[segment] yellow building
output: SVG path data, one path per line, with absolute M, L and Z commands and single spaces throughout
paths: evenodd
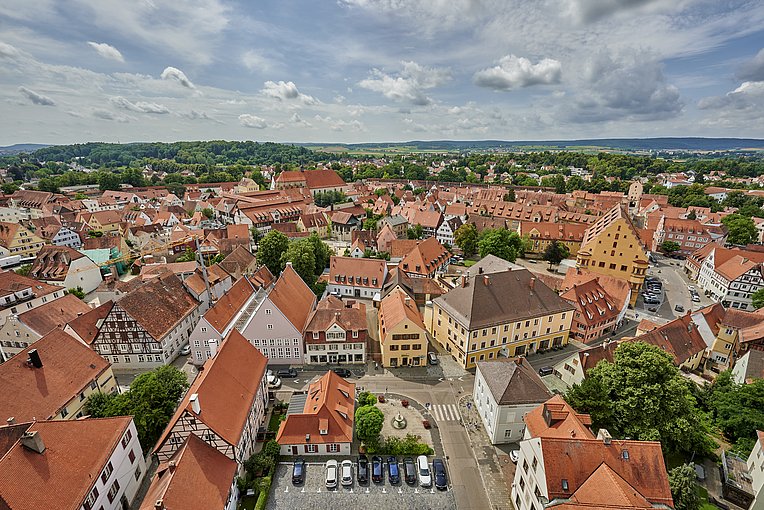
M 478 361 L 518 356 L 567 344 L 575 308 L 524 268 L 488 274 L 480 274 L 470 277 L 462 276 L 461 285 L 428 304 L 425 311 L 427 327 L 435 341 L 448 352 L 465 368 L 473 368 Z
M 44 240 L 32 232 L 28 229 L 17 223 L 12 223 L 0 222 L 0 255 L 8 255 L 35 256 L 45 244 Z
M 585 233 L 589 225 L 577 223 L 565 223 L 521 221 L 518 226 L 518 234 L 522 237 L 527 237 L 529 244 L 526 248 L 525 252 L 526 256 L 539 257 L 543 257 L 546 250 L 551 243 L 557 241 L 561 241 L 567 247 L 570 253 L 570 257 L 575 257 L 579 250 Z
M 91 230 L 104 233 L 117 232 L 121 231 L 121 225 L 122 219 L 120 211 L 108 210 L 92 213 L 87 219 L 87 223 Z
M 648 266 L 648 255 L 635 227 L 621 204 L 614 207 L 587 230 L 577 255 L 577 265 L 596 273 L 617 277 L 628 281 L 632 291 L 630 304 L 634 305 L 644 282 Z
M 424 323 L 414 300 L 400 289 L 395 289 L 381 301 L 379 309 L 379 336 L 382 354 L 382 362 L 384 367 L 416 366 L 425 365 L 428 348 L 428 342 Z

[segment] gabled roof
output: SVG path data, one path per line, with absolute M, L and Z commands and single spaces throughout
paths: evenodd
M 222 333 L 239 312 L 256 290 L 256 286 L 252 284 L 245 275 L 235 283 L 230 290 L 223 295 L 204 315 L 204 318 L 217 332 Z
M 305 332 L 319 332 L 326 331 L 331 325 L 337 323 L 344 331 L 363 331 L 367 330 L 368 326 L 366 315 L 366 306 L 362 303 L 356 302 L 351 306 L 335 296 L 329 295 L 320 301 L 315 309 L 310 316 L 305 327 Z M 308 338 L 309 342 L 313 338 Z
M 330 261 L 329 280 L 329 284 L 346 285 L 359 287 L 376 288 L 382 288 L 387 274 L 386 261 L 381 259 L 372 259 L 332 256 Z
M 593 279 L 581 284 L 575 284 L 568 290 L 561 295 L 562 298 L 574 304 L 580 313 L 579 318 L 588 325 L 611 321 L 617 318 L 620 312 L 620 309 L 615 302 L 599 284 L 597 279 Z
M 467 272 L 471 275 L 488 274 L 498 273 L 518 269 L 522 269 L 524 267 L 491 254 L 488 254 L 475 264 L 469 268 Z
M 561 285 L 560 289 L 564 292 L 576 285 L 580 285 L 593 280 L 612 298 L 614 304 L 621 311 L 629 300 L 630 292 L 630 287 L 628 281 L 613 276 L 594 273 L 584 268 L 577 268 L 569 268 Z
M 88 311 L 88 312 L 71 320 L 68 325 L 86 344 L 90 345 L 93 341 L 99 332 L 101 323 L 108 315 L 114 305 L 113 301 L 109 300 L 96 308 Z
M 41 248 L 30 269 L 29 276 L 36 279 L 51 281 L 59 281 L 63 282 L 65 280 L 72 262 L 85 257 L 85 255 L 69 247 L 65 246 L 46 245 Z
M 384 344 L 390 331 L 403 321 L 408 320 L 415 326 L 422 330 L 426 329 L 416 304 L 403 290 L 396 288 L 391 292 L 380 302 L 379 309 L 379 318 L 380 324 L 383 328 L 383 333 L 380 342 Z
M 186 290 L 178 277 L 171 273 L 166 273 L 150 280 L 131 292 L 119 299 L 118 304 L 124 310 L 156 340 L 160 340 L 165 336 L 181 321 L 200 304 Z
M 477 362 L 477 370 L 481 373 L 498 405 L 514 405 L 536 403 L 542 403 L 548 400 L 552 395 L 537 373 L 527 361 L 520 357 L 511 359 L 483 361 Z
M 83 301 L 72 294 L 68 294 L 62 298 L 50 301 L 18 315 L 18 320 L 41 336 L 45 335 L 56 328 L 62 328 L 69 322 L 91 311 L 91 308 Z
M 614 341 L 610 342 L 606 341 L 602 345 L 590 347 L 582 350 L 577 353 L 582 369 L 586 372 L 596 366 L 600 361 L 605 360 L 611 363 L 614 361 L 614 353 L 618 346 L 618 342 Z
M 253 254 L 243 246 L 238 246 L 218 264 L 230 273 L 242 272 L 256 260 Z
M 17 439 L 11 443 L 6 451 L 0 451 L 0 509 L 44 509 L 79 510 L 93 487 L 100 478 L 100 474 L 132 421 L 132 417 L 113 417 L 109 418 L 63 421 L 41 421 L 0 428 L 0 435 L 11 435 Z M 37 453 L 21 445 L 19 432 L 37 432 L 47 448 L 41 453 Z
M 518 269 L 497 273 L 470 276 L 465 284 L 434 300 L 470 330 L 523 319 L 570 311 L 575 309 L 571 304 L 564 300 L 526 269 Z
M 155 510 L 155 501 L 162 500 L 164 510 L 189 509 L 221 509 L 225 507 L 237 469 L 237 463 L 193 434 L 189 434 L 184 444 L 172 457 L 169 461 L 160 464 L 139 510 Z
M 555 395 L 526 415 L 524 419 L 528 431 L 533 438 L 539 437 L 550 438 L 595 438 L 590 428 L 592 422 L 590 416 L 586 414 L 578 414 L 560 395 Z
M 700 333 L 697 326 L 693 321 L 691 312 L 644 334 L 629 340 L 643 342 L 660 347 L 674 358 L 676 365 L 680 365 L 696 354 L 705 350 L 708 346 Z
M 593 243 L 603 231 L 619 220 L 623 219 L 631 230 L 635 238 L 640 239 L 640 247 L 644 250 L 644 246 L 638 233 L 625 209 L 621 204 L 617 204 L 587 229 L 581 244 L 581 251 L 587 249 L 589 244 Z
M 440 243 L 435 237 L 430 237 L 418 243 L 409 253 L 407 253 L 400 262 L 400 266 L 405 271 L 422 275 L 431 275 L 437 268 L 442 266 L 450 257 L 450 252 L 444 247 Z
M 355 402 L 355 384 L 347 381 L 331 371 L 329 371 L 315 382 L 309 385 L 306 395 L 305 403 L 301 413 L 288 413 L 286 419 L 280 425 L 276 440 L 281 445 L 312 443 L 318 444 L 341 443 L 350 443 L 353 439 L 354 410 Z M 327 434 L 320 434 L 322 429 Z M 309 441 L 305 440 L 309 434 Z
M 158 451 L 168 438 L 175 424 L 185 412 L 190 413 L 227 442 L 232 445 L 238 445 L 254 401 L 261 386 L 267 365 L 267 358 L 244 338 L 237 330 L 233 329 L 221 344 L 216 355 L 205 362 L 204 366 L 180 403 L 176 411 L 156 445 L 154 452 Z M 197 394 L 201 410 L 201 414 L 194 413 L 190 401 L 190 396 Z
M 735 280 L 743 275 L 752 269 L 757 268 L 761 271 L 761 263 L 735 253 L 730 259 L 716 267 L 716 272 L 730 282 Z
M 0 394 L 0 417 L 3 421 L 9 417 L 15 417 L 18 422 L 36 419 L 47 419 L 56 415 L 66 403 L 78 395 L 95 379 L 110 366 L 109 362 L 92 350 L 60 329 L 56 328 L 0 366 L 0 386 L 3 390 Z M 37 368 L 27 364 L 28 352 L 36 348 L 42 362 L 43 367 Z
M 198 268 L 193 274 L 184 280 L 185 286 L 199 297 L 206 292 L 206 286 L 201 268 Z M 214 264 L 206 268 L 207 272 L 207 279 L 211 287 L 231 277 L 226 271 L 217 264 Z
M 316 296 L 313 292 L 296 272 L 289 262 L 286 267 L 279 277 L 269 295 L 270 300 L 287 318 L 294 327 L 301 333 L 302 333 L 309 315 L 313 309 L 316 300 Z

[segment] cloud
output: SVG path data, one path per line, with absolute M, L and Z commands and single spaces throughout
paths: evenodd
M 99 43 L 88 41 L 87 44 L 93 48 L 99 55 L 107 59 L 113 60 L 124 63 L 124 58 L 120 51 L 116 48 L 106 43 Z
M 131 119 L 130 117 L 112 112 L 104 109 L 97 108 L 92 111 L 92 116 L 98 119 L 105 120 L 113 121 L 121 123 L 128 123 Z
M 559 83 L 562 75 L 560 62 L 553 59 L 545 58 L 534 65 L 529 59 L 511 54 L 500 59 L 499 65 L 475 73 L 473 80 L 476 85 L 497 90 L 508 90 L 542 84 L 552 84 Z
M 567 13 L 580 23 L 590 23 L 615 14 L 620 12 L 636 10 L 642 8 L 649 8 L 652 6 L 663 7 L 674 2 L 666 2 L 663 0 L 567 0 Z
M 238 118 L 241 125 L 245 127 L 253 128 L 258 129 L 264 129 L 268 127 L 266 120 L 260 117 L 254 115 L 248 114 L 241 114 Z
M 0 58 L 16 59 L 22 55 L 17 48 L 9 44 L 0 41 Z
M 308 106 L 316 105 L 320 103 L 316 98 L 299 92 L 298 87 L 291 81 L 287 82 L 281 81 L 277 82 L 269 81 L 264 82 L 264 88 L 259 92 L 266 97 L 274 98 L 280 101 L 290 101 L 297 100 Z
M 173 80 L 178 82 L 184 87 L 191 89 L 196 89 L 195 85 L 192 83 L 182 71 L 174 67 L 168 66 L 163 71 L 160 76 L 161 79 L 166 80 Z
M 698 107 L 703 110 L 711 110 L 729 107 L 739 110 L 746 110 L 764 103 L 764 81 L 760 81 L 752 82 L 743 82 L 739 87 L 723 96 L 713 96 L 701 99 L 698 104 Z M 764 116 L 764 111 L 762 111 L 760 116 Z
M 270 59 L 253 50 L 246 50 L 241 56 L 241 63 L 250 71 L 270 71 L 274 66 L 274 62 Z
M 431 104 L 433 100 L 425 94 L 425 90 L 432 89 L 445 83 L 450 79 L 450 71 L 446 69 L 422 66 L 412 61 L 403 61 L 401 72 L 397 75 L 387 74 L 378 69 L 372 69 L 370 77 L 359 82 L 359 86 L 375 92 L 379 92 L 389 99 L 398 102 L 404 102 L 422 106 Z
M 346 130 L 358 132 L 366 131 L 364 124 L 358 120 L 346 121 L 342 119 L 335 119 L 330 116 L 322 116 L 317 114 L 313 117 L 316 121 L 324 123 L 333 131 L 338 132 L 346 131 Z
M 736 75 L 741 81 L 764 81 L 764 47 L 757 54 L 754 58 L 746 62 L 741 66 Z
M 141 101 L 134 103 L 121 96 L 110 98 L 110 102 L 117 107 L 136 112 L 154 114 L 168 114 L 170 113 L 169 109 L 165 106 L 157 103 Z
M 303 119 L 295 112 L 290 118 L 290 122 L 295 125 L 303 127 L 312 127 L 311 123 Z
M 188 112 L 179 114 L 182 116 L 191 120 L 212 120 L 211 116 L 208 116 L 206 112 L 200 112 L 192 109 Z
M 595 122 L 617 120 L 646 121 L 667 119 L 679 115 L 684 106 L 677 88 L 666 82 L 661 65 L 653 56 L 644 52 L 626 52 L 615 56 L 602 52 L 592 57 L 583 67 L 581 77 L 584 81 L 578 84 L 579 90 L 574 96 L 571 104 L 566 103 L 565 107 L 572 107 L 567 116 L 572 122 Z
M 55 101 L 49 97 L 38 93 L 34 91 L 23 86 L 18 87 L 18 91 L 30 101 L 34 104 L 38 105 L 47 106 L 56 106 Z

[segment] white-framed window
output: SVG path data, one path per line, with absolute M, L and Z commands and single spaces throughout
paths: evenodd
M 317 453 L 317 445 L 315 444 L 307 444 L 309 445 L 305 445 L 305 452 L 308 453 Z
M 272 324 L 268 324 L 267 327 L 268 330 L 272 330 L 273 329 L 273 325 Z
M 339 452 L 339 444 L 334 443 L 327 445 L 327 451 L 330 453 L 335 453 Z

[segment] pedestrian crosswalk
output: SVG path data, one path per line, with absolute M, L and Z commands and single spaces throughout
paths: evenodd
M 436 421 L 458 421 L 460 418 L 459 410 L 455 404 L 436 404 L 432 405 L 430 411 Z

